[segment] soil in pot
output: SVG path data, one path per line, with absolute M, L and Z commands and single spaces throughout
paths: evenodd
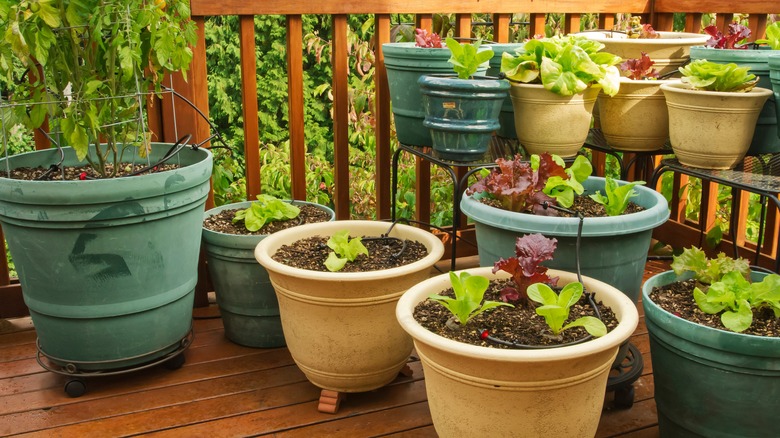
M 208 217 L 204 220 L 203 225 L 206 229 L 227 234 L 248 235 L 267 235 L 285 229 L 304 224 L 330 221 L 330 216 L 328 212 L 314 206 L 302 204 L 298 206 L 300 210 L 298 217 L 290 220 L 268 222 L 260 229 L 254 232 L 247 230 L 242 221 L 233 224 L 233 219 L 235 215 L 241 209 L 232 209 L 224 210 L 214 215 Z
M 49 168 L 39 167 L 22 167 L 10 170 L 10 178 L 14 179 L 32 181 L 40 179 L 52 181 L 61 180 L 71 181 L 89 179 L 101 179 L 102 177 L 89 165 L 81 166 L 64 166 L 59 170 L 54 171 L 42 179 L 41 177 L 49 171 Z M 133 172 L 137 172 L 146 168 L 148 164 L 135 164 L 125 163 L 117 172 L 118 177 L 131 175 Z M 179 168 L 180 166 L 176 164 L 161 164 L 153 167 L 152 172 L 144 172 L 136 175 L 161 172 Z M 105 171 L 109 174 L 113 173 L 113 165 L 107 163 Z M 1 176 L 9 176 L 4 171 Z
M 340 272 L 363 272 L 381 270 L 406 265 L 422 259 L 428 254 L 426 247 L 421 242 L 391 238 L 376 238 L 379 236 L 362 236 L 362 242 L 368 251 L 369 255 L 360 255 L 353 261 L 346 264 Z M 328 271 L 324 263 L 331 249 L 327 245 L 327 238 L 316 236 L 299 240 L 290 245 L 285 245 L 279 248 L 272 258 L 278 262 L 297 268 L 318 271 Z
M 574 214 L 558 210 L 558 217 L 576 217 L 576 213 L 580 213 L 585 217 L 608 217 L 604 206 L 591 199 L 589 196 L 580 195 L 574 197 L 574 204 L 567 209 L 574 212 Z M 645 209 L 634 202 L 629 201 L 628 205 L 623 214 L 629 214 L 639 212 Z M 482 198 L 482 202 L 488 205 L 498 208 L 503 208 L 499 201 L 486 198 Z
M 650 294 L 652 301 L 663 309 L 676 316 L 697 324 L 721 330 L 728 331 L 723 325 L 719 314 L 708 314 L 700 310 L 694 299 L 693 292 L 696 282 L 692 279 L 670 283 L 662 287 L 655 287 Z M 780 337 L 780 319 L 776 318 L 769 308 L 753 309 L 753 323 L 749 328 L 739 333 L 751 335 L 769 337 Z
M 588 334 L 583 327 L 575 327 L 562 331 L 558 337 L 552 336 L 544 318 L 535 312 L 534 302 L 524 305 L 517 304 L 513 307 L 501 306 L 482 313 L 470 320 L 466 326 L 447 325 L 453 314 L 439 303 L 430 299 L 421 302 L 416 306 L 413 314 L 416 321 L 430 331 L 443 337 L 465 343 L 479 346 L 497 348 L 513 348 L 482 338 L 481 333 L 485 330 L 493 337 L 516 344 L 540 346 L 552 346 L 570 343 L 585 338 Z M 570 317 L 567 323 L 583 316 L 596 316 L 584 293 L 579 302 L 571 307 Z M 492 280 L 484 296 L 484 300 L 501 301 L 500 294 L 502 289 L 513 284 L 512 280 Z M 618 325 L 618 321 L 611 309 L 598 302 L 597 307 L 609 332 Z M 452 288 L 440 293 L 440 295 L 455 297 Z

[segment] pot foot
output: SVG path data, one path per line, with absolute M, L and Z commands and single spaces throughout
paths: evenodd
M 405 364 L 401 370 L 399 370 L 399 374 L 405 377 L 412 377 L 413 375 L 413 371 L 409 365 Z
M 323 389 L 319 400 L 318 409 L 319 412 L 333 414 L 337 413 L 340 406 L 341 401 L 346 397 L 345 393 L 329 390 Z

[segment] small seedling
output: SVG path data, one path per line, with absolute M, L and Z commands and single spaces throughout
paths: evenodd
M 536 313 L 543 316 L 553 335 L 557 336 L 563 331 L 575 327 L 583 327 L 592 336 L 599 337 L 607 334 L 607 328 L 601 320 L 592 316 L 583 316 L 565 325 L 563 324 L 569 317 L 571 306 L 578 302 L 583 292 L 584 288 L 582 284 L 578 282 L 568 283 L 558 295 L 547 284 L 537 283 L 528 287 L 528 295 L 530 299 L 543 305 L 536 308 Z
M 349 230 L 342 230 L 333 234 L 327 242 L 327 246 L 334 251 L 329 252 L 328 257 L 324 263 L 327 269 L 332 272 L 340 271 L 345 266 L 347 262 L 353 262 L 360 254 L 369 255 L 367 248 L 363 244 L 360 237 L 349 239 Z
M 548 277 L 547 272 L 548 268 L 540 264 L 552 258 L 557 245 L 557 240 L 553 238 L 547 238 L 539 233 L 535 233 L 516 238 L 515 252 L 516 256 L 505 259 L 501 258 L 494 264 L 493 273 L 503 271 L 511 274 L 515 287 L 508 287 L 501 291 L 501 296 L 504 301 L 515 301 L 526 305 L 528 298 L 527 290 L 530 285 L 537 283 L 543 283 L 553 286 L 557 284 L 558 277 Z
M 780 21 L 776 21 L 770 25 L 766 27 L 766 39 L 759 39 L 755 41 L 758 44 L 768 44 L 769 47 L 774 50 L 780 50 Z
M 260 230 L 266 223 L 273 221 L 281 221 L 296 218 L 300 213 L 300 209 L 292 204 L 278 199 L 270 195 L 261 194 L 257 196 L 257 201 L 252 202 L 247 209 L 237 211 L 232 221 L 234 224 L 243 221 L 247 230 L 253 232 Z
M 449 272 L 450 279 L 455 296 L 455 298 L 435 294 L 428 297 L 428 298 L 436 301 L 449 310 L 458 321 L 461 326 L 465 326 L 469 320 L 483 312 L 501 306 L 505 306 L 514 307 L 508 303 L 493 301 L 483 301 L 485 293 L 489 285 L 489 281 L 486 277 L 472 275 L 467 272 L 462 272 L 459 276 L 453 272 Z
M 705 59 L 698 59 L 679 69 L 683 76 L 681 80 L 697 89 L 710 91 L 731 92 L 748 92 L 756 86 L 758 79 L 754 74 L 749 73 L 750 67 L 741 67 L 734 63 L 722 64 L 708 61 Z
M 658 74 L 653 65 L 655 64 L 645 52 L 641 52 L 640 58 L 627 59 L 619 65 L 619 69 L 631 80 L 651 80 L 658 79 Z
M 589 196 L 592 200 L 604 206 L 606 213 L 610 216 L 615 216 L 622 215 L 629 204 L 631 197 L 639 196 L 633 188 L 637 185 L 644 185 L 645 181 L 636 181 L 620 185 L 612 178 L 606 176 L 605 183 L 605 190 L 606 196 L 599 191 Z
M 494 52 L 490 49 L 480 51 L 481 39 L 471 44 L 462 44 L 451 38 L 446 38 L 446 44 L 452 54 L 448 62 L 453 65 L 453 69 L 458 75 L 458 79 L 468 79 L 476 73 L 480 65 L 490 60 L 493 56 Z

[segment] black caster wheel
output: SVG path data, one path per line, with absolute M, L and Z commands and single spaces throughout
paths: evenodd
M 614 395 L 614 407 L 621 409 L 628 409 L 632 407 L 634 402 L 635 395 L 635 391 L 633 385 L 626 385 L 615 390 Z
M 164 362 L 165 367 L 170 370 L 176 370 L 180 368 L 184 365 L 185 361 L 185 357 L 183 353 L 181 353 Z
M 86 391 L 86 382 L 81 379 L 72 379 L 65 382 L 64 390 L 67 394 L 69 396 L 74 398 L 82 396 Z

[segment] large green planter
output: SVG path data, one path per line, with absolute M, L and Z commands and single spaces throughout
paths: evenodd
M 27 181 L 4 179 L 0 185 L 0 221 L 18 272 L 25 302 L 29 308 L 42 352 L 60 364 L 73 363 L 79 370 L 97 370 L 121 368 L 152 361 L 177 349 L 190 330 L 204 204 L 208 194 L 213 155 L 207 150 L 185 148 L 171 161 L 182 165 L 180 169 L 133 177 L 87 181 Z M 59 150 L 50 149 L 23 154 L 0 160 L 0 168 L 30 166 L 48 166 L 59 161 Z M 151 153 L 152 163 L 167 152 L 170 145 L 155 144 Z M 65 148 L 65 166 L 78 163 L 71 148 Z
M 780 338 L 760 337 L 719 330 L 699 325 L 668 313 L 650 300 L 649 295 L 654 287 L 665 285 L 686 277 L 678 277 L 672 270 L 651 277 L 644 285 L 642 298 L 646 323 L 649 334 L 660 435 L 664 437 L 764 437 L 777 436 L 777 403 L 780 398 Z M 767 274 L 752 272 L 753 281 L 759 281 Z
M 690 48 L 691 60 L 704 59 L 721 64 L 734 63 L 742 67 L 750 67 L 750 72 L 759 77 L 757 86 L 762 88 L 771 89 L 769 56 L 780 52 L 772 50 L 768 47 L 763 47 L 757 50 L 725 49 L 716 49 L 703 46 L 695 46 Z M 761 109 L 749 149 L 746 155 L 755 155 L 780 152 L 780 139 L 777 126 L 778 122 L 778 114 L 776 97 L 771 96 Z
M 508 97 L 509 83 L 503 80 L 481 76 L 476 76 L 470 79 L 460 79 L 454 76 L 423 75 L 418 81 L 423 98 L 423 107 L 426 114 L 423 125 L 430 129 L 434 151 L 442 158 L 458 161 L 472 161 L 480 158 L 487 152 L 491 138 L 496 130 L 500 127 L 498 118 L 502 104 Z
M 635 190 L 640 194 L 631 200 L 646 209 L 641 212 L 613 217 L 595 218 L 585 218 L 580 249 L 581 274 L 603 281 L 622 291 L 636 302 L 639 294 L 653 229 L 664 223 L 669 217 L 667 202 L 658 192 L 643 186 L 635 186 Z M 558 239 L 558 244 L 552 260 L 544 263 L 551 268 L 576 273 L 576 238 L 580 219 L 543 216 L 513 212 L 490 206 L 475 200 L 470 196 L 464 196 L 461 202 L 461 210 L 474 221 L 480 262 L 480 266 L 491 266 L 500 258 L 513 257 L 516 238 L 531 233 L 538 233 Z M 597 190 L 604 192 L 604 178 L 591 177 L 583 184 L 587 193 L 593 193 Z
M 514 112 L 511 99 L 508 94 L 503 102 L 499 118 L 500 127 L 497 133 L 500 137 L 512 139 L 516 139 L 517 137 L 515 125 Z M 524 46 L 524 43 L 505 43 L 501 44 L 491 44 L 489 47 L 494 51 L 494 55 L 489 61 L 489 67 L 486 74 L 493 77 L 498 77 L 501 70 L 501 61 L 503 53 L 507 52 L 513 55 L 517 49 Z
M 224 326 L 226 337 L 233 342 L 244 346 L 265 348 L 285 346 L 285 342 L 279 312 L 278 302 L 267 271 L 254 258 L 254 249 L 267 235 L 242 235 L 222 233 L 203 228 L 203 243 L 207 258 L 208 267 Z M 247 201 L 217 207 L 206 212 L 205 217 L 215 216 L 224 210 L 244 209 L 249 207 L 252 202 Z M 329 213 L 331 222 L 335 216 L 334 212 L 328 207 L 302 201 L 292 201 L 297 205 L 312 205 Z
M 400 143 L 417 146 L 432 146 L 433 142 L 428 128 L 423 125 L 425 114 L 422 104 L 422 96 L 417 82 L 420 76 L 427 74 L 449 74 L 453 73 L 452 66 L 448 61 L 451 56 L 449 48 L 424 48 L 416 47 L 414 42 L 406 43 L 384 43 L 382 47 L 397 136 Z M 487 63 L 477 70 L 478 75 L 484 74 L 487 69 Z
M 776 51 L 771 54 L 768 59 L 770 81 L 773 92 L 773 98 L 775 105 L 775 112 L 777 119 L 777 124 L 780 125 L 780 51 Z M 780 136 L 780 128 L 776 131 L 779 138 Z

